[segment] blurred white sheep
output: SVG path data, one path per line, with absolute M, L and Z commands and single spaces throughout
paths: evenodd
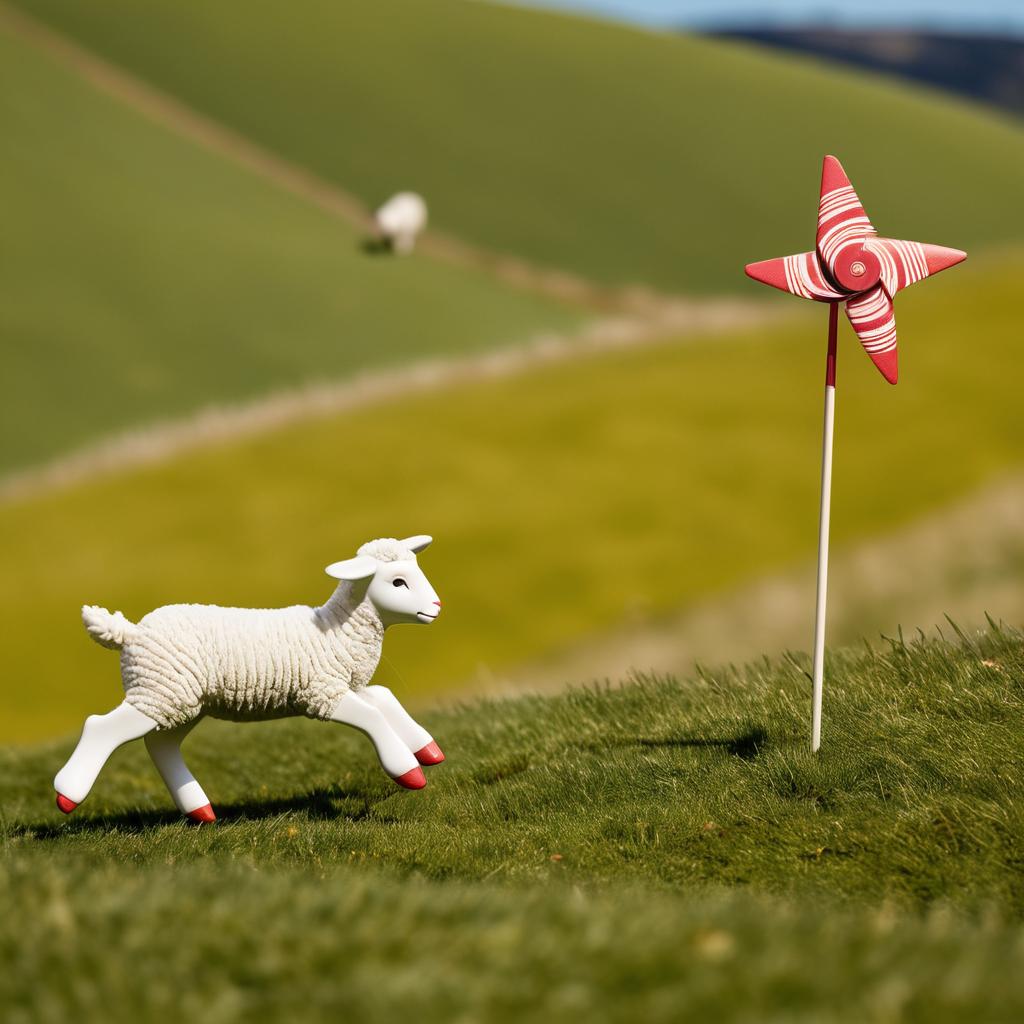
M 428 217 L 426 202 L 421 196 L 413 192 L 406 191 L 395 194 L 376 211 L 375 221 L 380 238 L 389 243 L 395 252 L 402 254 L 410 253 L 414 248 L 417 236 L 425 229 Z

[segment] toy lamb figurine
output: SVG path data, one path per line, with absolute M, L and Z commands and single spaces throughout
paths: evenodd
M 242 609 L 203 605 L 169 605 L 156 609 L 134 624 L 120 613 L 86 605 L 81 612 L 87 631 L 98 644 L 120 651 L 125 700 L 107 715 L 87 717 L 77 748 L 54 780 L 58 807 L 67 814 L 86 798 L 107 759 L 122 743 L 141 737 L 179 809 L 196 822 L 216 820 L 210 801 L 181 758 L 180 743 L 204 715 L 241 722 L 301 715 L 354 726 L 368 735 L 386 772 L 402 787 L 419 790 L 427 783 L 420 765 L 438 765 L 445 757 L 426 730 L 412 719 L 388 688 L 369 684 L 380 658 L 384 629 L 401 622 L 432 623 L 442 606 L 415 557 L 431 543 L 429 535 L 401 539 L 378 539 L 360 547 L 356 557 L 327 566 L 326 573 L 341 582 L 322 607 L 295 606 L 281 609 Z

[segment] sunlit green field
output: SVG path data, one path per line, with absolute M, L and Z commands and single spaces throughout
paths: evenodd
M 882 233 L 974 249 L 981 243 L 1021 238 L 1020 220 L 1008 215 L 1024 170 L 1024 131 L 1011 119 L 932 92 L 745 47 L 461 0 L 304 0 L 286 5 L 258 0 L 183 5 L 169 0 L 100 0 L 80 5 L 57 0 L 16 0 L 18 5 L 245 134 L 376 204 L 398 188 L 416 188 L 428 198 L 435 226 L 481 245 L 614 283 L 635 282 L 674 292 L 749 291 L 740 267 L 749 260 L 806 249 L 811 241 L 821 156 L 832 151 L 843 159 Z
M 421 792 L 400 791 L 378 770 L 367 741 L 348 729 L 305 721 L 243 726 L 205 722 L 185 750 L 221 815 L 216 825 L 193 828 L 179 821 L 140 743 L 116 754 L 88 800 L 67 820 L 53 807 L 49 781 L 69 744 L 0 752 L 0 890 L 6 911 L 0 924 L 0 999 L 12 1021 L 210 1021 L 436 1018 L 471 1021 L 676 1021 L 700 1014 L 725 1022 L 1011 1022 L 1024 1014 L 1021 847 L 1023 637 L 1010 631 L 957 643 L 894 644 L 830 657 L 824 745 L 819 757 L 807 751 L 808 684 L 803 660 L 558 696 L 473 705 L 423 717 L 449 754 Z
M 478 272 L 437 264 L 419 255 L 403 260 L 367 256 L 354 229 L 135 114 L 5 30 L 0 22 L 0 192 L 5 196 L 0 257 L 0 472 L 36 462 L 115 431 L 180 415 L 212 403 L 230 403 L 313 380 L 334 379 L 367 368 L 403 364 L 439 353 L 463 353 L 521 341 L 540 330 L 570 328 L 580 317 L 559 305 L 504 288 Z
M 261 606 L 321 602 L 331 590 L 322 568 L 373 536 L 433 533 L 437 542 L 421 559 L 446 604 L 443 617 L 430 629 L 401 628 L 388 635 L 382 675 L 405 696 L 436 693 L 559 649 L 605 627 L 677 608 L 756 575 L 812 556 L 817 513 L 824 308 L 813 307 L 805 318 L 757 332 L 612 353 L 507 378 L 384 403 L 370 410 L 300 423 L 273 434 L 180 456 L 166 463 L 0 509 L 0 555 L 4 564 L 0 616 L 5 624 L 5 739 L 28 739 L 73 729 L 85 713 L 109 708 L 120 697 L 117 658 L 90 643 L 78 620 L 81 603 L 101 603 L 136 618 L 155 606 L 179 600 Z M 971 263 L 901 295 L 902 379 L 895 389 L 883 382 L 845 326 L 841 337 L 833 537 L 838 546 L 909 521 L 1020 464 L 1019 380 L 1005 369 L 1018 357 L 1015 298 L 1024 260 L 1008 252 L 1001 259 Z

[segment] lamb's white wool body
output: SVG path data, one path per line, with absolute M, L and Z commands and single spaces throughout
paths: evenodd
M 439 614 L 440 600 L 418 566 L 416 554 L 431 542 L 428 536 L 403 540 L 381 539 L 362 546 L 356 557 L 330 565 L 326 571 L 340 581 L 326 604 L 275 609 L 247 609 L 185 604 L 160 607 L 133 624 L 120 613 L 86 605 L 81 613 L 88 632 L 100 645 L 121 650 L 121 670 L 126 702 L 107 716 L 88 718 L 79 747 L 55 781 L 60 806 L 67 811 L 84 798 L 109 754 L 121 743 L 156 730 L 146 744 L 180 807 L 190 813 L 197 798 L 209 803 L 181 760 L 179 746 L 191 726 L 203 715 L 245 722 L 299 715 L 354 725 L 369 735 L 387 772 L 410 789 L 424 785 L 418 763 L 433 764 L 444 758 L 429 734 L 416 723 L 387 689 L 369 685 L 379 661 L 385 628 L 400 622 L 430 622 Z
M 426 203 L 421 196 L 413 192 L 400 192 L 393 196 L 376 211 L 375 218 L 376 224 L 382 236 L 390 240 L 395 250 L 401 253 L 410 252 L 413 248 L 417 237 L 426 227 L 428 216 Z
M 341 583 L 328 603 L 318 608 L 303 606 L 268 610 L 196 605 L 169 605 L 153 611 L 125 631 L 121 657 L 122 676 L 127 702 L 166 729 L 187 723 L 203 713 L 215 718 L 258 720 L 296 715 L 328 720 L 335 705 L 350 689 L 360 690 L 370 682 L 379 662 L 384 629 L 379 616 L 369 602 L 351 602 L 351 584 Z

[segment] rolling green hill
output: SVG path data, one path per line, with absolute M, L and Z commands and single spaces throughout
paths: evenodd
M 364 369 L 516 342 L 540 330 L 577 324 L 579 315 L 552 302 L 503 288 L 480 272 L 437 264 L 418 255 L 404 260 L 368 257 L 355 231 L 291 195 L 164 129 L 95 90 L 50 57 L 10 32 L 0 19 L 0 132 L 4 141 L 0 189 L 5 198 L 0 273 L 0 472 L 31 464 L 114 431 L 187 413 L 209 403 L 231 403 L 265 392 Z
M 745 261 L 808 248 L 811 239 L 820 161 L 824 152 L 840 154 L 882 233 L 970 248 L 1021 237 L 1020 220 L 1008 215 L 1024 172 L 1024 131 L 1011 119 L 919 89 L 723 42 L 654 34 L 569 17 L 457 0 L 306 0 L 286 5 L 263 1 L 184 5 L 167 0 L 98 0 L 87 5 L 53 0 L 18 0 L 16 4 L 189 103 L 375 204 L 398 188 L 416 188 L 428 197 L 436 226 L 478 244 L 614 283 L 637 282 L 675 292 L 752 291 L 740 270 Z
M 418 794 L 399 791 L 373 763 L 368 742 L 350 730 L 305 721 L 243 726 L 205 722 L 189 742 L 189 761 L 218 806 L 218 824 L 191 829 L 178 819 L 140 743 L 116 753 L 88 800 L 67 820 L 53 806 L 49 780 L 68 752 L 68 743 L 0 753 L 0 886 L 6 909 L 0 928 L 0 999 L 12 1020 L 87 1021 L 400 1020 L 420 1016 L 469 1021 L 673 1022 L 703 1016 L 725 1022 L 897 1022 L 1012 1021 L 1024 1014 L 1024 890 L 1021 885 L 1024 635 L 1010 631 L 951 643 L 894 643 L 874 652 L 838 652 L 830 659 L 824 747 L 817 757 L 807 751 L 808 684 L 801 664 L 791 662 L 563 695 L 467 706 L 425 719 L 450 756 Z
M 156 605 L 183 600 L 261 606 L 319 602 L 330 592 L 321 568 L 372 536 L 433 533 L 437 540 L 422 561 L 445 602 L 445 616 L 428 630 L 404 628 L 389 634 L 382 673 L 403 695 L 429 694 L 551 652 L 613 624 L 644 620 L 813 555 L 817 509 L 824 309 L 764 331 L 603 354 L 503 379 L 473 382 L 385 402 L 369 410 L 300 422 L 275 433 L 179 455 L 168 462 L 0 508 L 0 621 L 4 621 L 6 686 L 0 738 L 26 740 L 73 728 L 86 712 L 106 709 L 120 695 L 116 657 L 90 643 L 78 619 L 81 603 L 101 603 L 136 618 Z M 1020 462 L 1019 381 L 1005 369 L 1019 359 L 1016 300 L 1024 258 L 1008 253 L 1000 260 L 973 262 L 900 296 L 901 384 L 886 386 L 844 325 L 840 348 L 833 540 L 841 546 L 905 523 L 1014 467 Z

